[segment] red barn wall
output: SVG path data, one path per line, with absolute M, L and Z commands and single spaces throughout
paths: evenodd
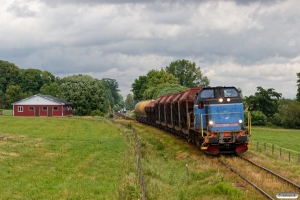
M 63 116 L 72 115 L 72 106 L 66 107 L 68 106 L 56 105 L 14 105 L 14 116 L 35 116 L 35 112 L 36 108 L 39 108 L 39 116 L 48 116 L 48 110 L 50 113 L 49 113 L 51 117 L 51 115 L 50 109 L 52 109 L 52 116 Z M 23 107 L 23 112 L 19 112 L 17 108 L 21 106 Z M 33 110 L 29 110 L 29 107 L 33 107 Z M 47 110 L 43 110 L 43 107 L 47 107 Z M 54 110 L 54 107 L 57 107 L 57 110 Z M 62 111 L 64 110 L 64 112 L 62 115 Z
M 70 105 L 65 105 L 64 107 L 63 105 L 63 110 L 64 116 L 68 116 L 73 114 L 72 111 L 72 106 Z
M 25 105 L 14 105 L 13 112 L 14 112 L 14 116 L 34 116 L 34 111 L 29 111 L 29 107 L 32 107 L 32 105 L 29 106 Z M 22 106 L 23 108 L 23 112 L 18 112 L 18 107 L 19 107 Z

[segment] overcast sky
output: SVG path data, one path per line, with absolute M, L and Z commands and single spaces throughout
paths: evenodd
M 299 0 L 267 0 L 263 1 L 241 0 L 208 1 L 184 0 L 39 0 L 1 0 L 0 15 L 0 59 L 11 62 L 22 68 L 32 68 L 49 71 L 56 76 L 63 77 L 75 74 L 87 74 L 99 79 L 106 78 L 116 79 L 124 99 L 131 89 L 131 85 L 139 76 L 144 75 L 151 69 L 160 69 L 168 65 L 174 60 L 184 59 L 194 62 L 200 67 L 203 74 L 209 78 L 211 86 L 235 86 L 242 89 L 245 97 L 254 94 L 259 86 L 265 89 L 274 88 L 276 92 L 282 93 L 283 97 L 294 99 L 297 92 L 296 82 L 297 78 L 296 73 L 300 71 L 300 7 Z

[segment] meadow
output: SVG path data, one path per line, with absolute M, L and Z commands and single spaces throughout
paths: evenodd
M 141 142 L 143 171 L 146 188 L 146 195 L 148 199 L 172 199 L 176 200 L 185 199 L 264 199 L 261 194 L 245 183 L 217 161 L 216 157 L 206 155 L 197 148 L 186 141 L 160 130 L 131 121 L 126 121 L 118 118 L 110 119 L 95 117 L 72 117 L 58 118 L 36 117 L 16 117 L 4 115 L 0 117 L 0 174 L 1 180 L 0 185 L 1 199 L 141 199 L 141 190 L 138 183 L 136 157 L 137 153 L 132 131 L 124 127 L 135 127 Z M 258 127 L 254 127 L 251 139 L 254 145 L 256 141 L 263 142 L 270 142 L 298 151 L 299 131 L 280 129 L 270 129 Z M 255 156 L 265 163 L 275 166 L 281 166 L 281 170 L 299 172 L 293 164 L 289 170 L 286 162 L 277 164 L 277 160 L 255 151 L 255 145 L 249 150 L 249 156 Z
M 121 127 L 112 123 L 111 121 L 98 118 L 46 118 L 24 117 L 0 116 L 0 163 L 0 178 L 1 176 L 0 187 L 1 199 L 126 199 L 135 198 L 140 195 L 140 191 L 135 173 L 131 173 L 135 170 L 135 156 L 130 156 L 134 150 L 130 133 L 128 133 Z
M 8 115 L 12 116 L 12 110 L 5 109 L 1 109 L 3 113 L 1 114 L 4 115 Z
M 289 149 L 296 151 L 300 153 L 300 147 L 299 143 L 300 139 L 300 130 L 288 129 L 273 128 L 261 127 L 253 127 L 253 132 L 251 138 L 250 138 L 253 143 L 254 146 L 256 142 L 273 144 L 284 148 Z
M 300 139 L 300 130 L 286 129 L 276 128 L 258 127 L 254 127 L 252 132 L 252 136 L 250 138 L 251 144 L 250 150 L 254 152 L 254 151 L 258 153 L 267 155 L 268 157 L 272 157 L 273 159 L 277 159 L 300 164 L 300 147 L 299 143 Z

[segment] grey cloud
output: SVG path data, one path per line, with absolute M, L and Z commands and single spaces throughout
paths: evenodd
M 128 3 L 141 4 L 163 3 L 167 3 L 171 4 L 178 3 L 182 4 L 195 3 L 207 2 L 211 0 L 66 0 L 62 1 L 58 0 L 41 0 L 39 1 L 44 2 L 50 5 L 67 4 L 124 4 Z M 265 4 L 269 4 L 281 2 L 286 1 L 286 0 L 236 0 L 223 0 L 226 1 L 231 1 L 235 2 L 240 5 L 246 5 L 251 4 L 257 2 Z
M 55 1 L 42 0 L 56 7 L 49 8 L 46 4 L 39 4 L 39 15 L 35 19 L 35 24 L 25 18 L 19 25 L 19 20 L 12 21 L 14 29 L 7 28 L 5 34 L 0 35 L 2 39 L 11 32 L 11 42 L 6 43 L 0 40 L 1 45 L 0 50 L 1 59 L 10 61 L 22 68 L 36 68 L 49 71 L 56 75 L 63 76 L 81 73 L 86 73 L 99 78 L 115 78 L 122 87 L 122 95 L 128 94 L 131 85 L 138 76 L 144 75 L 151 69 L 159 69 L 178 59 L 187 59 L 195 62 L 208 77 L 213 85 L 235 85 L 242 88 L 246 96 L 255 92 L 258 85 L 269 87 L 273 79 L 281 80 L 283 84 L 276 85 L 276 91 L 283 92 L 285 85 L 296 84 L 296 75 L 279 70 L 283 66 L 293 66 L 288 70 L 296 72 L 300 60 L 292 61 L 299 55 L 300 49 L 299 29 L 300 23 L 297 5 L 294 10 L 286 3 L 283 8 L 276 0 L 266 4 L 259 1 L 240 1 L 236 3 L 232 1 L 220 1 L 212 3 L 208 1 L 178 1 L 174 4 L 169 1 L 121 1 L 128 4 L 122 4 L 118 1 Z M 17 12 L 17 8 L 31 9 L 30 4 L 11 4 L 11 12 Z M 284 94 L 294 98 L 293 91 L 288 91 Z M 30 24 L 34 31 L 25 26 Z M 87 6 L 88 2 L 95 6 Z M 25 38 L 29 41 L 22 42 Z M 278 73 L 270 73 L 274 71 Z
M 15 1 L 15 2 L 9 5 L 7 9 L 7 11 L 13 13 L 15 16 L 20 17 L 34 17 L 36 16 L 36 12 L 32 10 L 31 11 L 29 6 L 25 4 L 20 1 Z
M 167 0 L 66 0 L 62 1 L 58 0 L 40 0 L 41 2 L 45 2 L 48 4 L 117 4 L 136 3 L 140 3 L 138 4 L 145 3 L 147 4 L 152 3 L 157 3 L 155 2 L 162 3 L 169 3 L 173 2 L 177 3 L 177 2 L 181 3 L 198 2 L 205 1 L 209 1 L 207 0 Z

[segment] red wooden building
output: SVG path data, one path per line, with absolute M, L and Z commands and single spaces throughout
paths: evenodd
M 16 116 L 67 116 L 72 115 L 72 103 L 59 99 L 50 95 L 46 95 L 38 94 L 33 96 L 32 96 L 14 103 L 12 103 L 13 107 L 13 115 Z

